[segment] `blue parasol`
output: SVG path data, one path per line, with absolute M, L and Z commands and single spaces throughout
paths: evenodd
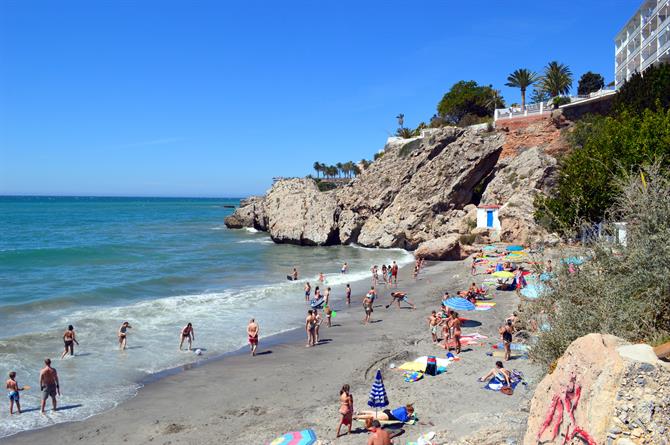
M 524 250 L 523 246 L 517 245 L 511 245 L 506 248 L 507 251 L 513 252 L 522 251 Z
M 443 300 L 443 304 L 448 307 L 455 310 L 462 311 L 470 311 L 475 310 L 475 305 L 466 299 L 459 297 L 453 297 L 446 300 Z
M 492 245 L 486 245 L 488 246 L 484 246 L 482 250 L 487 251 L 491 251 L 496 250 L 496 247 Z
M 381 371 L 378 368 L 376 375 L 375 380 L 372 386 L 367 405 L 374 408 L 376 412 L 379 407 L 380 409 L 389 405 L 388 399 L 383 382 Z

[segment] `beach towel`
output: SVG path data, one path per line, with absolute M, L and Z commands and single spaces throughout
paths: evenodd
M 484 388 L 485 389 L 495 391 L 499 391 L 505 385 L 505 381 L 501 381 L 496 377 L 492 377 L 489 381 Z M 511 385 L 509 386 L 514 390 L 519 383 L 523 380 L 520 378 L 516 378 L 512 374 L 510 381 Z
M 416 361 L 413 361 L 409 362 L 405 362 L 397 368 L 403 371 L 418 372 L 425 372 L 426 366 L 426 362 L 421 363 Z
M 424 373 L 423 372 L 419 372 L 413 371 L 415 372 L 406 371 L 404 375 L 404 381 L 409 383 L 411 382 L 415 382 L 423 378 L 424 377 Z
M 408 421 L 404 422 L 397 420 L 379 420 L 379 421 L 382 426 L 399 425 L 406 424 L 410 425 L 414 425 L 417 421 L 419 417 L 416 417 L 416 411 Z M 360 422 L 364 422 L 364 419 L 353 419 Z
M 509 348 L 513 351 L 527 352 L 529 348 L 528 349 L 528 345 L 520 343 L 511 343 Z M 504 345 L 503 343 L 499 343 L 496 345 L 491 346 L 495 349 L 505 350 L 504 349 Z
M 475 310 L 478 311 L 487 311 L 493 309 L 493 307 L 497 304 L 494 302 L 478 302 L 476 303 L 475 304 Z
M 526 351 L 512 350 L 511 351 L 510 358 L 521 359 L 526 359 L 528 358 L 528 354 Z M 504 358 L 505 356 L 505 351 L 501 349 L 497 349 L 492 352 L 487 352 L 486 354 L 495 358 Z

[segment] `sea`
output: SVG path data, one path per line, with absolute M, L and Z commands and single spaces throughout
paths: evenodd
M 345 283 L 369 278 L 371 265 L 396 262 L 401 265 L 412 262 L 412 255 L 401 249 L 372 249 L 353 246 L 309 247 L 273 243 L 267 234 L 251 229 L 228 230 L 222 221 L 240 203 L 237 199 L 53 197 L 0 197 L 0 372 L 4 379 L 10 371 L 16 371 L 18 384 L 32 386 L 20 396 L 24 414 L 9 416 L 6 397 L 0 408 L 0 437 L 67 421 L 80 420 L 109 409 L 136 395 L 145 381 L 162 372 L 223 355 L 246 345 L 246 324 L 252 316 L 260 323 L 263 337 L 300 327 L 307 309 L 303 289 L 305 279 L 315 285 L 318 274 L 322 271 L 335 296 L 342 294 Z M 48 356 L 60 375 L 62 394 L 59 412 L 39 415 L 39 371 Z M 192 321 L 196 338 L 194 345 L 203 355 L 178 350 L 180 329 Z M 61 360 L 63 331 L 72 324 L 81 345 L 75 347 L 75 355 Z M 122 321 L 130 322 L 127 351 L 119 351 L 116 333 Z M 286 280 L 295 266 L 301 278 L 297 283 Z M 339 272 L 344 261 L 348 263 L 350 272 L 344 275 Z

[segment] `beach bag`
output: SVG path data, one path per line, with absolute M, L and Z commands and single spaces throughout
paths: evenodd
M 426 369 L 425 373 L 429 375 L 434 376 L 437 374 L 437 368 L 436 357 L 434 356 L 428 356 L 427 358 L 427 362 Z
M 500 389 L 500 392 L 506 395 L 510 395 L 509 396 L 513 395 L 513 391 L 512 387 L 509 386 L 505 386 Z

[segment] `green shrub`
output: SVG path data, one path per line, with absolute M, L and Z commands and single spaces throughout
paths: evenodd
M 576 274 L 569 274 L 562 267 L 552 289 L 539 299 L 529 303 L 522 313 L 522 322 L 527 325 L 548 323 L 550 329 L 540 332 L 537 343 L 531 350 L 532 358 L 548 366 L 563 354 L 572 341 L 589 333 L 612 334 L 633 342 L 657 342 L 670 335 L 670 271 L 668 261 L 670 257 L 670 181 L 659 163 L 645 170 L 644 182 L 640 174 L 631 174 L 617 181 L 617 188 L 621 192 L 615 197 L 613 206 L 607 214 L 609 221 L 627 221 L 626 247 L 602 239 L 594 244 L 589 259 Z
M 556 108 L 561 107 L 559 106 L 567 104 L 571 103 L 571 99 L 569 97 L 565 96 L 556 96 L 552 101 L 552 105 Z
M 331 190 L 337 188 L 337 184 L 327 181 L 326 181 L 321 180 L 317 181 L 317 186 L 319 190 L 319 191 L 323 192 Z
M 614 98 L 613 109 L 616 113 L 621 113 L 626 111 L 630 113 L 641 113 L 647 109 L 655 110 L 660 109 L 667 110 L 670 106 L 670 64 L 666 63 L 665 64 L 653 65 L 644 71 L 642 74 L 638 73 L 633 74 L 623 85 L 618 91 Z

